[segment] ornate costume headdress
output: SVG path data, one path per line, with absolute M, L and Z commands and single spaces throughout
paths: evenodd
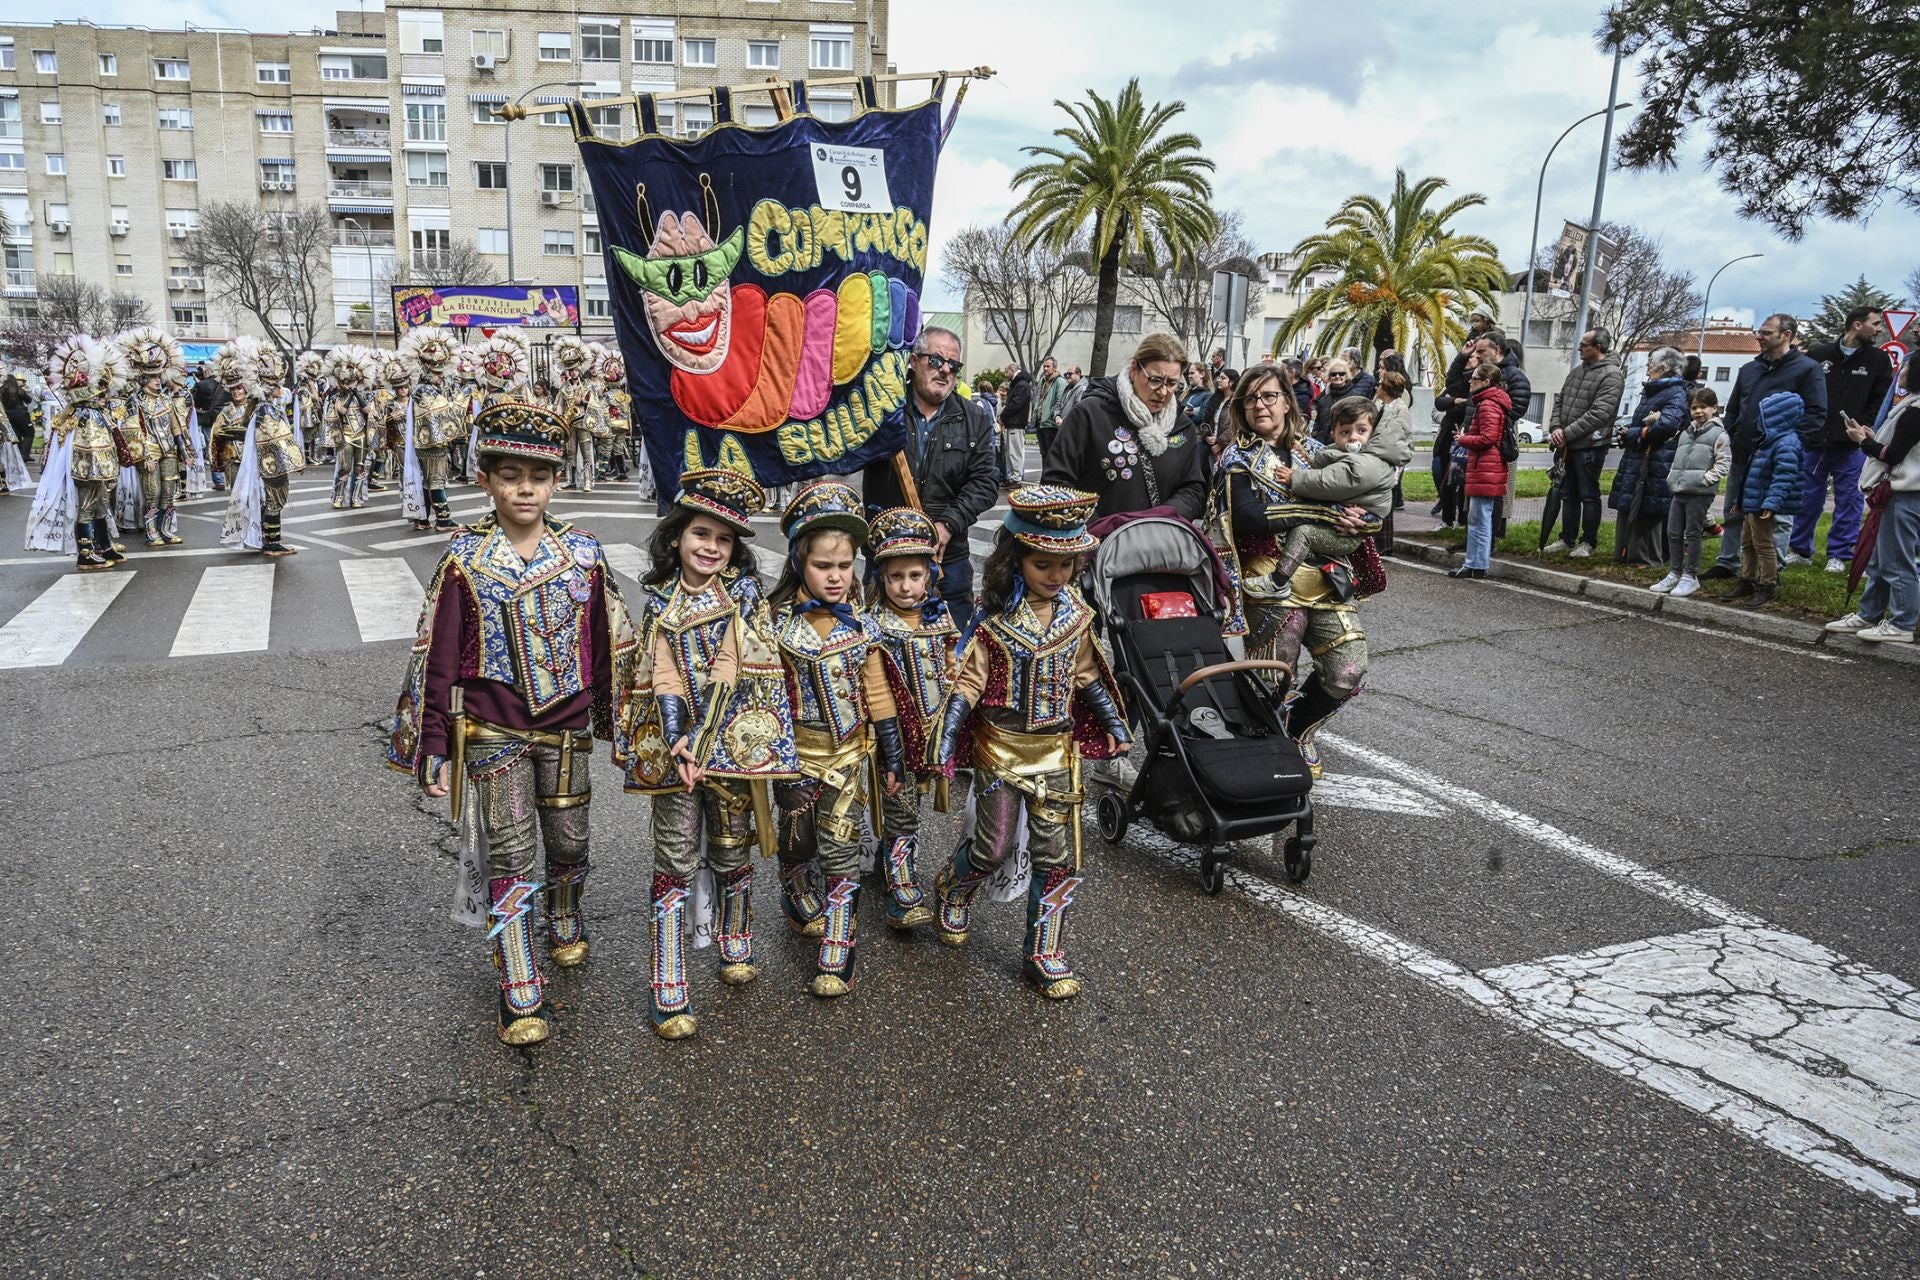
M 870 559 L 877 562 L 890 558 L 906 556 L 923 556 L 937 560 L 934 523 L 925 514 L 913 508 L 902 507 L 885 510 L 871 520 L 868 552 Z
M 243 336 L 228 341 L 216 354 L 213 361 L 215 373 L 221 384 L 229 389 L 240 388 L 244 397 L 256 398 L 261 394 L 264 368 L 265 344 L 255 337 Z
M 514 457 L 558 466 L 563 463 L 568 432 L 564 419 L 542 406 L 518 401 L 503 401 L 484 409 L 475 419 L 478 441 L 478 452 L 481 456 Z
M 351 390 L 364 385 L 373 375 L 369 353 L 365 348 L 349 344 L 334 348 L 326 358 L 326 373 L 337 389 Z
M 296 381 L 303 383 L 310 383 L 318 380 L 325 371 L 327 360 L 323 353 L 313 350 L 309 350 L 301 353 L 295 360 L 294 369 Z
M 414 364 L 404 353 L 395 351 L 380 354 L 375 357 L 379 362 L 379 376 L 388 385 L 397 388 L 404 388 L 410 385 L 414 377 Z
M 109 351 L 105 343 L 87 334 L 74 333 L 55 346 L 49 358 L 46 374 L 50 384 L 72 403 L 79 403 L 93 398 L 107 391 L 112 374 Z
M 158 376 L 165 377 L 171 370 L 184 369 L 184 356 L 179 343 L 172 335 L 154 326 L 143 326 L 125 331 L 114 339 L 120 361 L 137 379 Z
M 590 344 L 573 335 L 565 335 L 554 341 L 553 347 L 554 360 L 563 373 L 582 378 L 593 376 L 598 361 L 599 348 L 596 344 Z
M 492 388 L 503 389 L 524 383 L 527 379 L 528 355 L 522 339 L 515 333 L 506 331 L 497 333 L 486 341 L 479 349 L 479 377 Z
M 400 353 L 414 367 L 416 377 L 423 372 L 430 375 L 438 375 L 454 362 L 459 346 L 445 331 L 434 327 L 421 327 L 410 330 L 400 345 Z
M 766 499 L 764 489 L 750 477 L 724 468 L 690 470 L 681 476 L 677 504 L 719 520 L 743 536 L 753 537 L 750 515 L 764 508 Z
M 615 386 L 624 384 L 626 375 L 623 357 L 617 348 L 599 344 L 592 344 L 596 350 L 596 369 L 601 380 L 608 385 Z
M 1016 487 L 1009 495 L 1009 508 L 1002 525 L 1023 545 L 1052 554 L 1075 554 L 1093 551 L 1099 544 L 1099 539 L 1087 531 L 1086 527 L 1099 501 L 1098 495 L 1059 485 L 1035 484 Z
M 867 541 L 869 529 L 858 497 L 848 485 L 838 481 L 821 479 L 810 482 L 795 495 L 782 514 L 781 530 L 791 543 L 808 534 L 823 530 L 838 530 L 851 535 L 856 548 Z

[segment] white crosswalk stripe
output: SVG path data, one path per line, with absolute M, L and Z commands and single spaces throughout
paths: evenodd
M 637 583 L 649 564 L 647 558 L 640 547 L 631 543 L 602 543 L 602 551 L 607 561 L 615 572 Z
M 192 600 L 178 630 L 169 657 L 265 650 L 268 646 L 275 573 L 274 563 L 208 567 L 203 573 Z
M 415 636 L 424 597 L 424 588 L 412 569 L 404 560 L 394 558 L 341 561 L 339 566 L 348 588 L 356 621 L 362 640 L 368 642 Z
M 84 575 L 76 573 L 63 576 L 0 629 L 0 667 L 16 668 L 55 665 L 64 662 L 136 574 L 133 570 L 118 570 L 105 574 Z

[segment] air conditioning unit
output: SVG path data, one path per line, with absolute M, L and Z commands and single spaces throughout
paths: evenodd
M 490 53 L 473 54 L 472 65 L 475 70 L 480 71 L 492 72 L 496 66 L 497 60 L 495 55 Z
M 50 223 L 52 235 L 61 236 L 68 234 L 70 229 L 70 224 L 65 221 L 54 221 Z
M 563 192 L 549 191 L 541 191 L 541 204 L 550 207 L 557 207 L 561 205 L 563 200 Z
M 181 226 L 170 226 L 168 229 L 169 236 L 174 239 L 185 239 L 188 235 L 188 228 Z
M 111 224 L 110 229 L 110 233 L 113 237 L 120 238 L 127 236 L 130 231 L 130 224 L 123 222 L 116 222 Z
M 262 191 L 277 192 L 291 192 L 294 186 L 292 180 L 282 179 L 262 179 L 261 186 Z

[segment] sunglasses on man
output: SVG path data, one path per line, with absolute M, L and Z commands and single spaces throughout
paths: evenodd
M 937 373 L 943 370 L 951 371 L 956 378 L 960 376 L 963 366 L 962 361 L 956 358 L 950 358 L 932 353 L 916 353 L 918 357 L 926 362 L 931 369 Z

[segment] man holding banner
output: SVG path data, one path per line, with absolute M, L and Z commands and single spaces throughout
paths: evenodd
M 905 454 L 922 510 L 933 520 L 939 561 L 939 591 L 957 627 L 964 628 L 973 615 L 973 571 L 969 553 L 968 531 L 999 498 L 999 486 L 993 422 L 986 410 L 956 393 L 962 367 L 960 338 L 950 330 L 929 326 L 916 339 L 909 362 L 911 390 L 906 409 L 908 427 Z M 863 474 L 864 499 L 869 515 L 908 504 L 893 461 L 878 460 L 867 465 Z

